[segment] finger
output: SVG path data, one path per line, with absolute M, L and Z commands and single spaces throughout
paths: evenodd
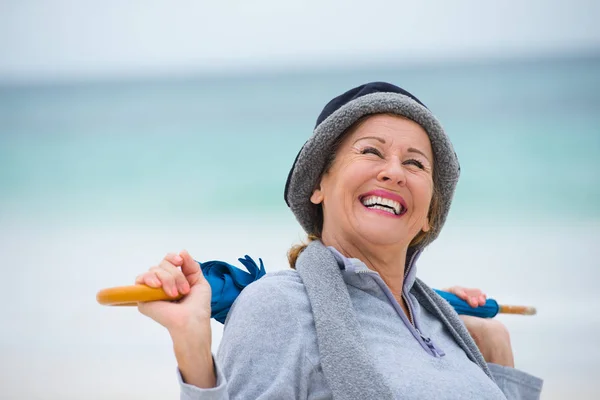
M 486 301 L 486 297 L 484 293 L 479 289 L 465 289 L 466 294 L 469 298 L 473 299 L 473 303 L 469 299 L 469 302 L 473 307 L 481 306 L 485 305 Z
M 478 297 L 469 297 L 468 300 L 469 305 L 473 308 L 475 308 L 479 306 L 479 301 Z
M 182 271 L 177 267 L 170 262 L 165 259 L 159 264 L 159 267 L 167 272 L 174 277 L 176 287 L 179 293 L 183 294 L 187 294 L 189 291 L 189 285 L 187 280 Z
M 182 264 L 181 269 L 183 273 L 187 279 L 190 285 L 196 284 L 199 280 L 203 280 L 204 278 L 201 271 L 200 266 L 190 255 L 186 250 L 182 250 L 180 254 L 183 260 Z
M 137 276 L 135 283 L 138 284 L 142 284 L 155 288 L 162 286 L 160 281 L 153 272 L 146 272 Z
M 178 294 L 178 290 L 177 290 L 174 276 L 165 270 L 159 267 L 154 267 L 150 269 L 156 276 L 160 280 L 163 289 L 166 294 L 172 297 L 176 297 Z
M 466 301 L 468 297 L 463 287 L 458 286 L 454 286 L 444 290 L 446 291 L 453 294 Z
M 143 284 L 144 282 L 144 275 L 146 274 L 140 274 L 136 277 L 135 282 L 137 284 Z
M 163 285 L 159 278 L 155 273 L 147 273 L 144 279 L 144 284 L 150 287 L 155 288 L 159 288 Z
M 479 299 L 479 305 L 482 306 L 486 304 L 486 296 L 484 295 L 480 295 L 478 299 Z
M 181 256 L 175 253 L 169 253 L 162 259 L 176 266 L 180 267 L 182 264 L 183 260 Z
M 464 288 L 464 290 L 469 297 L 478 297 L 484 293 L 479 289 L 475 288 Z

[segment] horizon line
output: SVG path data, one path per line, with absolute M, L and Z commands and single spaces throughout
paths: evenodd
M 586 49 L 574 49 L 570 51 L 540 52 L 531 52 L 503 55 L 481 55 L 450 57 L 423 56 L 405 60 L 394 57 L 373 57 L 366 61 L 355 58 L 350 64 L 347 58 L 333 62 L 315 63 L 300 63 L 296 61 L 285 61 L 270 65 L 264 62 L 246 64 L 242 67 L 231 65 L 214 65 L 207 68 L 197 67 L 168 67 L 140 70 L 128 70 L 70 74 L 66 73 L 42 74 L 34 76 L 26 75 L 0 75 L 0 88 L 47 86 L 66 86 L 90 84 L 140 83 L 153 81 L 155 82 L 254 77 L 279 77 L 299 75 L 310 75 L 324 73 L 346 73 L 359 72 L 369 69 L 387 70 L 392 69 L 441 68 L 472 67 L 497 65 L 535 64 L 541 62 L 584 61 L 600 61 L 600 46 Z

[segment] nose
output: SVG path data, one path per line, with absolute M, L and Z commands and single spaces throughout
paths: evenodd
M 403 187 L 406 183 L 406 177 L 404 169 L 401 160 L 397 157 L 393 157 L 387 161 L 382 169 L 379 173 L 377 177 L 378 181 L 397 184 Z

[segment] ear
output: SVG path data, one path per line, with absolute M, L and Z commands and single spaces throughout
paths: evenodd
M 423 226 L 422 229 L 423 232 L 429 232 L 431 228 L 429 224 L 429 218 L 426 218 Z
M 318 188 L 314 190 L 310 198 L 310 200 L 313 204 L 317 205 L 322 203 L 323 201 L 323 193 L 321 190 L 320 185 Z

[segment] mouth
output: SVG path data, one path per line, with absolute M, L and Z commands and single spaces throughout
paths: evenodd
M 393 216 L 403 216 L 407 211 L 406 203 L 401 196 L 382 190 L 376 190 L 360 196 L 360 202 L 368 209 L 381 211 Z

